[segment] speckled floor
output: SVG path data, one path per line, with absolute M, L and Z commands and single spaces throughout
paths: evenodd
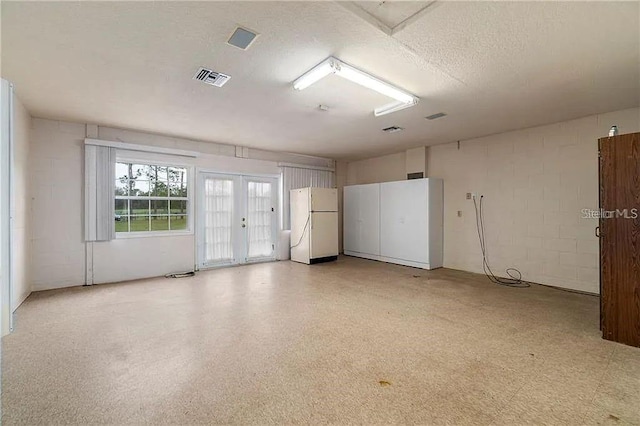
M 443 269 L 430 272 L 341 256 L 338 262 L 311 266 L 282 262 L 208 271 L 186 279 L 161 279 L 34 293 L 17 311 L 17 331 L 3 340 L 2 424 L 57 423 L 91 424 L 300 423 L 541 424 L 640 424 L 640 350 L 601 340 L 598 328 L 598 298 L 537 286 L 520 290 L 491 285 L 483 276 Z

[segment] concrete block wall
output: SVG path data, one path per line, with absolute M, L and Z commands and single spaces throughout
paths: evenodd
M 123 281 L 163 275 L 167 273 L 191 270 L 196 262 L 195 229 L 187 235 L 146 236 L 138 238 L 121 238 L 107 242 L 94 242 L 88 251 L 84 239 L 84 189 L 84 139 L 88 128 L 85 124 L 33 118 L 31 123 L 29 160 L 30 190 L 32 205 L 29 222 L 31 235 L 30 271 L 33 290 L 42 290 L 85 284 L 85 271 L 89 270 L 94 284 Z M 331 159 L 247 149 L 247 158 L 237 158 L 234 146 L 171 137 L 129 130 L 98 126 L 99 139 L 194 151 L 200 154 L 197 159 L 178 159 L 182 163 L 187 162 L 194 167 L 222 172 L 279 175 L 278 161 L 314 166 L 334 166 Z M 153 160 L 158 154 L 138 154 L 143 159 Z M 195 200 L 195 187 L 192 185 L 192 200 Z
M 525 279 L 539 283 L 594 293 L 599 293 L 599 243 L 595 233 L 598 220 L 583 218 L 582 209 L 598 209 L 598 138 L 606 136 L 611 125 L 617 124 L 623 133 L 640 132 L 640 110 L 636 108 L 470 140 L 462 141 L 459 150 L 457 143 L 430 147 L 428 159 L 429 175 L 445 179 L 445 267 L 482 273 L 482 260 L 479 247 L 473 201 L 466 199 L 466 193 L 470 192 L 484 195 L 485 228 L 489 257 L 494 273 L 504 275 L 505 268 L 516 267 L 521 271 Z M 458 217 L 458 211 L 462 211 L 462 217 Z
M 479 246 L 473 202 L 466 199 L 466 193 L 471 192 L 484 195 L 486 239 L 491 266 L 496 274 L 503 275 L 506 268 L 517 267 L 526 279 L 534 282 L 593 293 L 599 293 L 599 277 L 598 240 L 595 236 L 596 219 L 582 219 L 582 209 L 598 209 L 598 172 L 597 139 L 606 136 L 611 125 L 618 125 L 622 133 L 640 132 L 640 108 L 634 108 L 553 124 L 462 141 L 458 150 L 458 142 L 429 147 L 427 155 L 427 176 L 444 178 L 445 197 L 444 266 L 450 268 L 482 273 L 482 259 Z M 404 179 L 405 152 L 347 163 L 347 185 Z

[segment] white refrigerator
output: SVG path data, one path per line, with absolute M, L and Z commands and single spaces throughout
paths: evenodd
M 291 244 L 291 260 L 307 264 L 311 264 L 336 260 L 338 255 L 338 211 L 337 188 L 312 188 L 295 189 L 290 191 Z

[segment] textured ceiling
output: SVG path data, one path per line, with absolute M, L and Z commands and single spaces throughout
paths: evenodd
M 402 29 L 406 25 L 415 21 L 424 13 L 428 7 L 435 3 L 434 1 L 397 1 L 399 0 L 373 1 L 344 1 L 339 3 L 345 7 L 390 35 Z
M 14 82 L 19 95 L 33 116 L 102 124 L 216 142 L 342 158 L 360 158 L 422 145 L 441 143 L 640 105 L 640 2 L 435 2 L 391 35 L 341 4 L 325 2 L 2 2 L 2 77 Z M 294 91 L 290 82 L 331 54 L 421 97 L 419 106 L 376 118 L 371 111 L 389 100 L 337 77 L 330 77 L 301 92 Z M 416 10 L 416 4 L 350 2 L 392 26 Z M 246 52 L 224 43 L 238 24 L 261 34 Z M 223 88 L 215 88 L 191 79 L 201 65 L 233 76 Z M 380 130 L 393 124 L 407 129 L 390 135 Z M 443 110 L 448 116 L 431 122 L 423 117 Z M 328 105 L 330 111 L 319 111 L 318 104 Z

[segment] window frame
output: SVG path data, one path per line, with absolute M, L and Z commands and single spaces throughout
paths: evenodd
M 116 164 L 120 163 L 144 165 L 145 166 L 155 166 L 185 168 L 187 175 L 187 197 L 153 196 L 133 196 L 129 195 L 123 196 L 115 195 L 115 190 L 112 198 L 115 206 L 115 201 L 119 199 L 130 200 L 168 201 L 173 200 L 186 201 L 186 214 L 187 218 L 186 229 L 178 230 L 157 230 L 141 231 L 115 232 L 116 239 L 180 236 L 190 235 L 194 235 L 194 199 L 193 195 L 195 186 L 193 181 L 194 175 L 194 166 L 181 161 L 159 160 L 144 160 L 134 156 L 116 155 Z M 170 216 L 170 209 L 166 216 Z M 114 182 L 119 179 L 115 176 Z M 114 227 L 115 225 L 115 216 L 114 218 Z

